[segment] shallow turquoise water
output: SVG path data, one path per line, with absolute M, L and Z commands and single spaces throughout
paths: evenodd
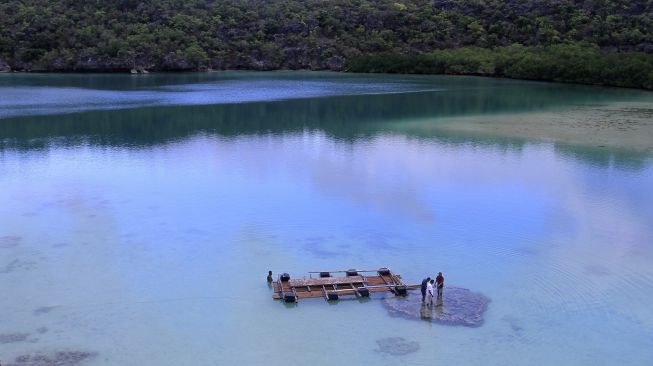
M 644 365 L 653 362 L 653 196 L 653 161 L 649 155 L 520 140 L 438 133 L 417 136 L 402 131 L 402 123 L 438 117 L 537 112 L 621 101 L 653 102 L 650 92 L 475 78 L 341 75 L 314 73 L 221 73 L 168 75 L 0 75 L 0 283 L 4 296 L 0 296 L 0 364 L 34 352 L 80 351 L 97 353 L 84 364 L 95 365 L 363 364 L 464 365 L 545 364 L 572 365 Z M 492 299 L 481 328 L 450 327 L 390 317 L 377 298 L 368 302 L 342 301 L 332 306 L 316 299 L 288 307 L 273 301 L 264 278 L 268 269 L 300 276 L 311 270 L 389 266 L 411 283 L 442 270 L 448 283 L 483 293 Z M 379 352 L 376 340 L 396 336 L 420 343 L 419 351 L 401 356 Z

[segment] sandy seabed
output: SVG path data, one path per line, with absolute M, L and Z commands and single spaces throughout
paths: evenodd
M 653 103 L 630 102 L 626 103 L 622 102 L 605 105 L 584 105 L 561 111 L 551 111 L 510 114 L 497 114 L 485 116 L 473 116 L 445 119 L 427 126 L 420 124 L 419 128 L 431 129 L 435 132 L 461 132 L 488 136 L 520 138 L 531 140 L 624 150 L 645 153 L 653 153 Z

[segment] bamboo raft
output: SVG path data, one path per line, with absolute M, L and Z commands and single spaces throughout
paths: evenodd
M 400 275 L 393 273 L 388 267 L 372 270 L 359 270 L 355 269 L 332 271 L 309 272 L 309 278 L 297 279 L 291 279 L 287 273 L 280 274 L 272 284 L 274 290 L 273 299 L 289 303 L 294 303 L 306 298 L 323 298 L 328 301 L 338 300 L 341 296 L 369 297 L 370 293 L 381 292 L 391 292 L 398 296 L 406 296 L 408 290 L 420 289 L 420 285 L 408 285 L 403 283 Z

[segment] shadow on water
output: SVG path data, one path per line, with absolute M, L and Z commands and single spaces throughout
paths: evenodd
M 441 141 L 452 144 L 477 144 L 509 149 L 521 149 L 527 141 L 521 139 L 474 136 L 468 134 L 443 131 L 421 132 L 399 131 L 402 121 L 427 118 L 435 124 L 441 118 L 469 115 L 484 115 L 496 113 L 538 111 L 578 104 L 598 104 L 623 99 L 632 100 L 640 95 L 632 91 L 618 91 L 606 88 L 594 88 L 588 93 L 588 87 L 540 83 L 512 83 L 471 79 L 457 79 L 456 87 L 442 91 L 327 97 L 233 104 L 146 107 L 131 109 L 97 110 L 69 114 L 13 117 L 0 120 L 0 150 L 35 150 L 61 146 L 75 146 L 87 144 L 96 146 L 144 148 L 182 140 L 200 134 L 227 138 L 239 136 L 296 133 L 304 131 L 322 131 L 332 138 L 347 142 L 352 142 L 388 133 L 400 133 L 415 138 Z M 644 165 L 646 156 L 616 153 L 607 149 L 591 152 L 584 148 L 572 146 L 557 147 L 560 151 L 576 159 L 620 165 L 635 169 Z
M 285 308 L 290 309 L 296 308 L 298 305 L 298 303 L 297 302 L 291 303 L 281 301 L 281 302 Z

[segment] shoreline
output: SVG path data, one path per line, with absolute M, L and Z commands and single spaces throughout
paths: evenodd
M 268 70 L 246 69 L 218 69 L 196 70 L 148 70 L 133 72 L 124 69 L 118 70 L 111 70 L 103 69 L 101 70 L 59 70 L 55 71 L 41 70 L 20 70 L 0 71 L 0 75 L 31 74 L 40 74 L 45 75 L 50 74 L 73 75 L 126 75 L 139 76 L 169 74 L 204 74 L 234 72 L 250 72 L 255 73 L 278 72 L 312 72 L 342 74 L 364 74 L 377 75 L 406 76 L 436 76 L 459 77 L 476 77 L 488 79 L 503 80 L 521 81 L 543 83 L 548 83 L 597 87 L 636 90 L 649 92 L 653 92 L 653 90 L 644 88 L 594 83 L 583 83 L 542 79 L 513 78 L 504 76 L 487 75 L 470 73 L 469 74 L 425 73 L 404 73 L 382 72 L 365 72 L 341 70 L 321 69 L 274 69 Z
M 140 76 L 170 74 L 206 74 L 232 72 L 249 72 L 253 73 L 278 72 L 315 72 L 339 74 L 356 74 L 410 76 L 440 76 L 463 77 L 477 77 L 486 79 L 505 80 L 524 81 L 540 83 L 547 83 L 571 85 L 579 85 L 603 88 L 610 88 L 636 90 L 649 92 L 653 92 L 651 89 L 626 86 L 591 83 L 580 83 L 568 81 L 539 79 L 514 78 L 503 76 L 476 74 L 449 74 L 445 73 L 437 74 L 413 73 L 375 72 L 354 71 L 322 69 L 277 69 L 267 70 L 245 69 L 218 69 L 196 70 L 148 70 L 133 72 L 124 69 L 116 70 L 111 70 L 103 69 L 101 70 L 59 70 L 55 71 L 41 70 L 22 70 L 0 71 L 0 75 L 32 74 L 37 74 L 46 75 L 51 74 L 74 75 L 125 75 Z

